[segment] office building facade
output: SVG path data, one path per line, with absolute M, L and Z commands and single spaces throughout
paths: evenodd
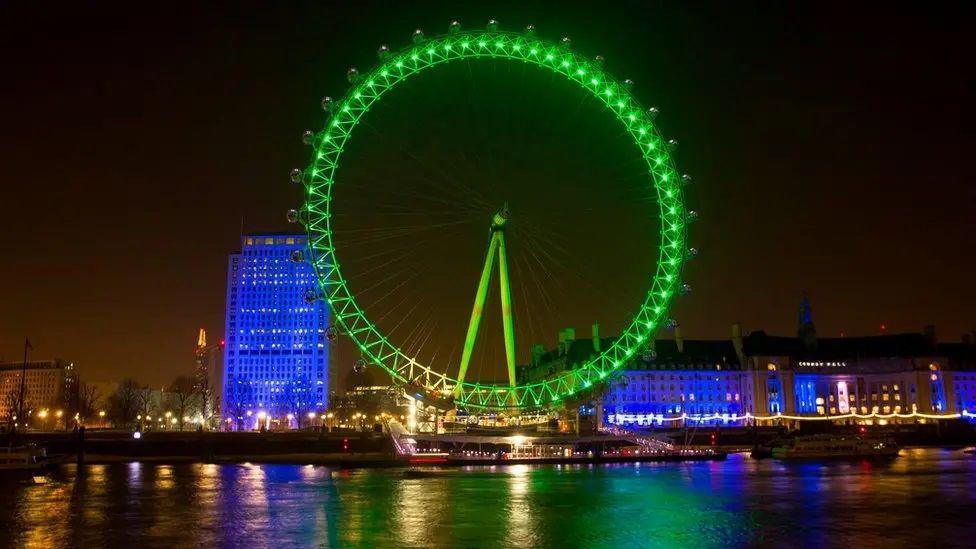
M 298 234 L 261 233 L 242 236 L 241 252 L 230 256 L 228 265 L 223 384 L 222 393 L 222 415 L 225 427 L 253 429 L 258 427 L 283 428 L 298 425 L 297 418 L 326 409 L 328 405 L 329 369 L 329 342 L 326 337 L 329 314 L 324 299 L 311 299 L 317 284 L 313 269 L 302 257 L 307 246 L 307 236 Z
M 71 399 L 76 388 L 77 380 L 73 363 L 60 359 L 52 360 L 36 360 L 28 361 L 25 368 L 24 362 L 10 362 L 0 363 L 0 422 L 11 421 L 16 414 L 20 398 L 20 392 L 23 384 L 23 405 L 25 413 L 30 412 L 36 413 L 41 410 L 67 410 L 71 404 Z

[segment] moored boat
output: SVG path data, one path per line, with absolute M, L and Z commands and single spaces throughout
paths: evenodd
M 849 435 L 811 435 L 797 437 L 782 441 L 772 448 L 772 457 L 779 459 L 887 459 L 897 457 L 900 448 L 892 440 Z
M 45 466 L 47 462 L 46 452 L 44 448 L 36 447 L 8 447 L 4 448 L 0 448 L 0 473 L 10 472 L 31 471 L 35 471 L 39 470 Z

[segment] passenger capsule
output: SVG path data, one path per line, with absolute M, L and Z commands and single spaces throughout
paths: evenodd
M 291 262 L 299 263 L 304 262 L 304 258 L 305 258 L 303 250 L 293 250 L 290 255 Z
M 677 149 L 679 144 L 677 140 L 675 139 L 669 139 L 667 143 L 670 150 L 675 150 Z
M 698 212 L 694 210 L 689 210 L 686 215 L 686 222 L 693 222 L 697 220 L 698 218 Z
M 316 290 L 312 288 L 307 288 L 303 294 L 303 298 L 307 303 L 311 303 L 315 302 L 318 298 L 318 294 Z
M 322 98 L 321 105 L 323 110 L 329 112 L 333 107 L 333 99 L 329 96 L 325 96 Z
M 315 133 L 307 129 L 302 136 L 302 142 L 306 145 L 310 145 L 314 142 Z
M 416 44 L 422 43 L 425 39 L 424 33 L 422 29 L 418 28 L 413 32 L 412 37 L 412 42 Z
M 459 21 L 457 20 L 452 20 L 449 25 L 449 29 L 448 30 L 450 34 L 455 34 L 461 31 L 461 25 Z
M 684 185 L 688 185 L 692 183 L 693 179 L 689 174 L 683 174 L 682 177 L 682 184 Z
M 490 19 L 487 24 L 487 30 L 492 31 L 497 31 L 499 25 L 498 21 L 494 19 Z
M 359 70 L 355 67 L 350 67 L 347 72 L 347 81 L 351 84 L 355 84 L 359 79 Z
M 659 113 L 659 109 L 656 107 L 649 107 L 647 111 L 649 116 L 652 120 L 656 118 Z
M 389 57 L 390 49 L 388 45 L 383 44 L 378 47 L 377 54 L 378 59 L 383 60 Z
M 298 221 L 299 215 L 298 211 L 295 209 L 289 209 L 286 213 L 286 218 L 289 223 L 295 223 Z
M 697 248 L 692 247 L 688 249 L 687 254 L 689 259 L 692 259 L 698 256 L 699 252 Z
M 560 44 L 564 47 L 568 47 L 571 45 L 571 41 L 570 37 L 566 36 L 567 37 L 563 37 L 560 41 Z
M 666 328 L 672 330 L 678 327 L 679 325 L 678 321 L 677 320 L 673 318 L 669 318 L 666 322 Z
M 684 282 L 680 288 L 680 294 L 683 295 L 688 295 L 692 292 L 692 288 L 690 284 Z
M 360 358 L 356 362 L 353 369 L 356 374 L 362 374 L 366 369 L 367 363 L 364 359 Z
M 294 183 L 301 183 L 303 180 L 303 170 L 296 168 L 290 171 L 290 180 Z
M 331 341 L 335 341 L 338 337 L 339 333 L 338 329 L 334 326 L 330 326 L 326 329 L 325 333 L 327 340 Z
M 625 79 L 623 83 L 626 88 L 630 89 L 632 88 L 634 84 L 633 80 L 629 79 Z
M 605 60 L 604 56 L 600 55 L 596 55 L 594 59 L 597 64 L 602 66 L 604 64 Z
M 529 35 L 530 36 L 534 36 L 536 33 L 536 29 L 535 25 L 531 24 L 530 24 L 526 26 L 524 30 L 525 34 Z

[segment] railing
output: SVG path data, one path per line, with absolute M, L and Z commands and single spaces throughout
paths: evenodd
M 410 433 L 397 421 L 392 420 L 387 423 L 390 438 L 399 456 L 409 456 L 416 453 L 416 449 L 415 444 L 410 437 Z
M 669 439 L 637 432 L 615 425 L 602 427 L 600 431 L 616 436 L 625 437 L 639 445 L 658 450 L 675 450 L 675 444 Z

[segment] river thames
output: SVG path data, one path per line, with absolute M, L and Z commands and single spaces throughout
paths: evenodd
M 531 547 L 665 546 L 716 547 L 788 544 L 798 546 L 854 546 L 886 543 L 888 547 L 965 545 L 976 532 L 969 523 L 976 510 L 976 458 L 955 450 L 906 450 L 892 463 L 821 463 L 789 464 L 734 455 L 724 462 L 552 466 L 507 466 L 440 469 L 417 477 L 400 469 L 345 470 L 311 465 L 113 464 L 64 467 L 49 474 L 48 484 L 26 485 L 3 481 L 0 492 L 0 539 L 9 547 L 172 547 L 187 546 L 306 547 Z

